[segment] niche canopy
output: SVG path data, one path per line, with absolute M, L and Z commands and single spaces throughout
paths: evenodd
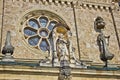
M 59 33 L 64 34 L 68 31 L 65 25 L 61 24 L 57 24 L 56 27 L 56 32 Z

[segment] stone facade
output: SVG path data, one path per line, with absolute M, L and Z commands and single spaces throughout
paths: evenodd
M 0 18 L 1 16 L 0 25 L 1 25 L 0 29 L 1 29 L 2 25 L 2 11 L 3 7 L 2 9 L 3 5 L 2 7 L 3 3 L 2 0 L 0 2 L 1 6 L 0 7 Z M 0 37 L 1 39 L 1 35 Z M 2 31 L 0 31 L 0 32 L 1 32 Z
M 96 32 L 94 26 L 94 22 L 97 16 L 101 16 L 104 20 L 106 24 L 104 31 L 104 34 L 108 36 L 109 35 L 110 35 L 109 44 L 109 48 L 108 46 L 109 51 L 115 55 L 115 57 L 109 63 L 109 64 L 114 66 L 118 65 L 119 67 L 120 57 L 120 23 L 120 9 L 117 3 L 113 3 L 112 0 L 0 0 L 0 38 L 1 46 L 0 44 L 1 50 L 4 45 L 7 31 L 11 31 L 12 40 L 12 44 L 15 48 L 14 54 L 13 55 L 17 62 L 18 61 L 24 61 L 39 62 L 40 59 L 44 59 L 47 52 L 41 51 L 42 50 L 39 51 L 35 49 L 29 45 L 27 43 L 23 36 L 23 27 L 21 24 L 25 15 L 32 11 L 39 10 L 44 10 L 49 11 L 57 15 L 64 20 L 64 21 L 68 26 L 70 29 L 72 33 L 72 37 L 71 38 L 73 47 L 75 48 L 75 54 L 76 58 L 81 60 L 86 63 L 91 62 L 87 65 L 103 65 L 103 62 L 102 62 L 99 57 L 100 53 L 97 43 L 96 39 L 97 41 L 98 32 Z M 99 80 L 97 79 L 104 80 L 117 80 L 117 78 L 120 78 L 120 76 L 118 72 L 111 72 L 110 75 L 114 75 L 111 79 L 107 77 L 110 76 L 109 75 L 107 71 L 106 72 L 102 72 L 93 70 L 94 71 L 93 73 L 97 75 L 99 77 L 92 78 L 91 74 L 86 70 L 81 70 L 81 73 L 76 71 L 73 71 L 73 80 Z M 38 76 L 37 72 L 35 74 L 37 75 L 33 75 L 36 69 L 32 69 L 30 74 L 34 77 L 31 77 L 25 69 L 26 75 L 20 74 L 22 75 L 14 74 L 15 68 L 12 75 L 12 73 L 3 74 L 5 73 L 3 72 L 1 76 L 0 74 L 0 79 L 3 79 L 8 80 L 8 76 L 10 75 L 10 80 L 13 79 L 18 79 L 18 75 L 20 80 L 34 80 L 39 78 L 39 80 L 43 79 L 48 80 L 46 79 L 50 78 L 50 80 L 57 80 L 57 76 L 52 76 L 44 77 L 44 75 L 50 74 L 46 72 L 40 76 Z M 5 69 L 8 71 L 12 68 L 11 67 L 7 68 L 0 68 L 1 71 Z M 101 79 L 99 76 L 101 73 L 103 78 Z M 58 74 L 58 70 L 54 70 L 54 71 Z M 18 74 L 19 73 L 22 71 L 19 72 L 19 68 L 17 66 L 18 70 Z M 55 73 L 50 71 L 50 73 L 56 74 Z M 112 9 L 112 12 L 109 10 Z M 2 54 L 0 54 L 1 56 L 2 58 Z M 25 68 L 23 68 L 23 72 Z M 41 71 L 38 72 L 40 74 Z M 106 74 L 107 76 L 106 78 L 105 76 Z M 26 68 L 29 70 L 31 69 Z M 84 73 L 87 72 L 88 74 Z M 82 77 L 79 76 L 82 75 Z

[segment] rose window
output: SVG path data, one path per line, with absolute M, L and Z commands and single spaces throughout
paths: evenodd
M 58 22 L 53 19 L 48 18 L 50 17 L 43 16 L 39 16 L 41 17 L 34 18 L 30 18 L 30 19 L 26 21 L 26 24 L 23 30 L 24 35 L 29 45 L 44 51 L 48 51 L 50 48 L 50 43 L 49 38 L 50 34 L 52 31 L 54 27 L 57 23 Z

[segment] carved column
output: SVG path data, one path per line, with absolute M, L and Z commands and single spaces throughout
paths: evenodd
M 72 79 L 71 70 L 70 65 L 69 67 L 69 62 L 66 60 L 61 60 L 60 62 L 60 66 L 59 71 L 58 80 L 71 80 Z

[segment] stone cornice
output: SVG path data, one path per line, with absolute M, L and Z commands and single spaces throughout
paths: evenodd
M 72 5 L 73 3 L 76 8 L 85 7 L 97 9 L 100 9 L 109 10 L 109 9 L 112 5 L 110 0 L 108 0 L 108 1 L 103 3 L 102 1 L 101 3 L 101 0 L 97 2 L 97 0 L 96 1 L 92 0 L 94 1 L 86 0 L 12 0 L 13 2 L 17 1 L 21 1 L 33 3 L 43 3 L 44 5 L 47 4 L 51 4 L 49 5 L 54 4 L 57 6 L 60 5 L 65 6 L 72 7 Z
M 3 65 L 1 66 L 0 67 L 0 71 L 1 73 L 0 74 L 13 74 L 20 75 L 18 74 L 27 75 L 40 75 L 38 76 L 42 75 L 57 76 L 58 76 L 59 72 L 59 68 L 57 67 L 51 68 L 53 67 L 41 67 L 37 68 L 33 67 L 25 67 L 21 66 L 23 67 L 19 66 L 7 66 Z M 81 76 L 93 77 L 93 75 L 95 79 L 95 77 L 100 78 L 102 77 L 103 78 L 116 78 L 116 76 L 119 80 L 120 79 L 120 75 L 119 71 L 99 71 L 93 70 L 81 69 L 77 69 L 73 68 L 71 72 L 72 73 L 72 77 L 83 77 Z
M 111 8 L 111 3 L 99 3 L 93 2 L 81 1 L 83 2 L 79 1 L 78 3 L 80 4 L 76 7 L 80 7 L 81 6 L 87 8 L 91 8 L 104 10 L 102 9 L 106 10 L 109 10 L 110 6 Z

